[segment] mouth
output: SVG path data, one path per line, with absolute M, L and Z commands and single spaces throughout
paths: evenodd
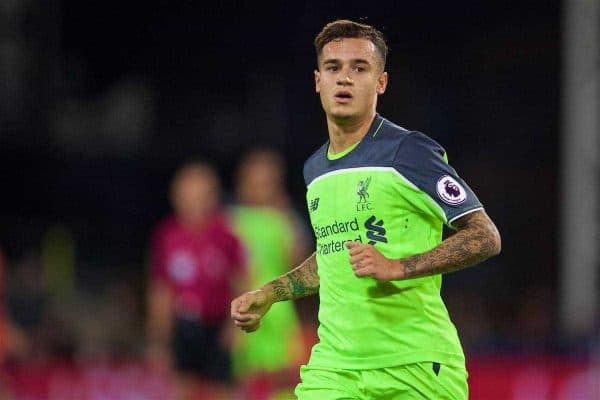
M 334 98 L 338 103 L 346 103 L 350 102 L 353 98 L 353 96 L 351 92 L 347 91 L 340 91 L 335 93 Z

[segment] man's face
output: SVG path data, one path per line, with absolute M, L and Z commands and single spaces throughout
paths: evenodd
M 283 185 L 283 180 L 279 165 L 275 162 L 270 161 L 267 157 L 248 162 L 244 167 L 241 173 L 241 178 L 238 189 L 242 201 L 253 205 L 264 206 L 273 201 L 280 191 Z
M 174 184 L 172 192 L 172 202 L 178 218 L 185 223 L 192 225 L 202 224 L 217 207 L 219 199 L 219 187 L 215 177 L 211 172 L 207 171 L 194 169 L 186 171 L 179 176 Z
M 327 43 L 324 47 L 319 62 L 319 70 L 315 72 L 316 92 L 320 94 L 322 105 L 328 117 L 340 122 L 355 117 L 360 117 L 369 114 L 375 110 L 378 95 L 383 94 L 387 85 L 387 74 L 383 69 L 374 44 L 370 40 L 355 38 L 346 38 Z

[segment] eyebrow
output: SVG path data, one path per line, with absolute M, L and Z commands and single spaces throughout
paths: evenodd
M 369 64 L 371 63 L 367 60 L 363 59 L 358 58 L 360 59 L 354 59 L 350 60 L 351 63 L 358 64 Z M 338 59 L 328 59 L 323 61 L 323 64 L 338 64 L 342 62 Z

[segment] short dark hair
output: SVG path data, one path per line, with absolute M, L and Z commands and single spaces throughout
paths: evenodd
M 317 55 L 317 60 L 319 60 L 325 45 L 332 41 L 347 38 L 358 38 L 370 40 L 374 45 L 381 58 L 383 68 L 385 69 L 386 59 L 387 59 L 388 47 L 383 33 L 372 26 L 355 22 L 350 20 L 340 19 L 326 24 L 320 33 L 316 37 L 314 43 Z

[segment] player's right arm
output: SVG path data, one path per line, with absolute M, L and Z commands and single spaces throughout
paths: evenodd
M 314 253 L 293 270 L 269 282 L 257 290 L 245 293 L 232 301 L 231 306 L 231 316 L 236 326 L 247 332 L 253 332 L 259 328 L 261 319 L 275 302 L 298 299 L 310 295 L 317 293 L 319 289 L 319 279 L 317 271 L 316 253 Z

